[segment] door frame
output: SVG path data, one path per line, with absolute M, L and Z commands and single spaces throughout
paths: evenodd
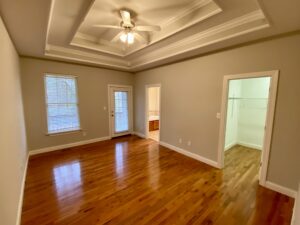
M 161 85 L 160 83 L 158 84 L 149 84 L 145 85 L 145 114 L 144 112 L 145 118 L 145 138 L 148 139 L 149 137 L 149 129 L 148 112 L 149 108 L 148 106 L 149 102 L 148 97 L 149 99 L 149 88 L 154 87 L 159 87 L 159 138 L 158 142 L 160 142 L 161 138 L 161 129 L 162 125 L 161 120 L 161 104 L 162 106 L 161 99 L 162 99 L 161 94 Z
M 133 132 L 133 89 L 131 85 L 126 85 L 112 84 L 108 84 L 108 111 L 109 129 L 109 137 L 111 138 L 120 136 L 125 135 L 132 134 Z M 129 128 L 128 132 L 124 132 L 117 134 L 114 133 L 112 118 L 111 114 L 112 110 L 111 100 L 111 92 L 112 88 L 127 88 L 129 89 L 128 96 L 128 101 L 129 119 Z
M 221 104 L 220 121 L 219 137 L 218 148 L 218 167 L 222 169 L 224 166 L 224 157 L 225 139 L 226 129 L 227 107 L 228 100 L 229 82 L 230 80 L 243 79 L 254 78 L 267 77 L 271 78 L 270 84 L 268 104 L 266 117 L 264 138 L 262 152 L 261 161 L 261 165 L 259 177 L 259 184 L 265 187 L 266 182 L 269 160 L 272 135 L 274 118 L 275 109 L 277 94 L 278 79 L 279 75 L 279 70 L 271 70 L 273 71 L 256 72 L 252 73 L 248 73 L 224 76 L 223 83 L 222 100 Z

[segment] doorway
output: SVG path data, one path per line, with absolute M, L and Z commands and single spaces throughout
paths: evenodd
M 146 88 L 146 101 L 145 117 L 146 119 L 145 124 L 146 130 L 145 135 L 146 133 L 146 138 L 148 138 L 158 142 L 160 141 L 161 120 L 160 111 L 161 113 L 160 107 L 161 109 L 161 86 L 158 84 L 154 85 L 147 85 Z
M 108 85 L 109 107 L 109 118 L 110 136 L 112 137 L 116 137 L 131 134 L 132 132 L 132 123 L 133 119 L 132 116 L 132 88 L 131 86 L 119 85 Z
M 252 165 L 257 164 L 258 179 L 260 184 L 265 186 L 268 164 L 271 139 L 276 99 L 278 76 L 279 71 L 268 71 L 264 72 L 224 76 L 223 89 L 220 123 L 219 149 L 218 162 L 219 167 L 222 168 L 226 165 L 227 160 L 233 160 L 237 161 L 240 159 L 248 162 L 252 159 Z

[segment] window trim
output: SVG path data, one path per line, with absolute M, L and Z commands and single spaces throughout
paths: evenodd
M 59 135 L 70 134 L 80 132 L 84 131 L 83 130 L 81 124 L 80 114 L 79 105 L 78 85 L 78 77 L 73 75 L 60 74 L 47 72 L 45 73 L 44 74 L 44 95 L 46 115 L 46 130 L 45 135 L 48 136 L 55 136 Z M 77 129 L 71 130 L 63 130 L 55 132 L 49 132 L 48 116 L 48 112 L 47 93 L 46 77 L 52 77 L 67 78 L 71 78 L 75 80 L 76 95 L 77 101 L 77 110 L 79 126 Z

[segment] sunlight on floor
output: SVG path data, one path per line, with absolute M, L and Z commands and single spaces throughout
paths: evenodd
M 149 138 L 156 141 L 159 141 L 159 130 L 154 130 L 156 131 L 149 131 Z

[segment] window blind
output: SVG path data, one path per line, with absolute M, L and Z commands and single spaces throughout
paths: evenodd
M 45 79 L 46 99 L 47 113 L 48 133 L 50 134 L 70 131 L 79 130 L 80 128 L 80 124 L 78 108 L 77 87 L 76 78 L 71 76 L 67 76 L 51 75 L 45 75 Z

